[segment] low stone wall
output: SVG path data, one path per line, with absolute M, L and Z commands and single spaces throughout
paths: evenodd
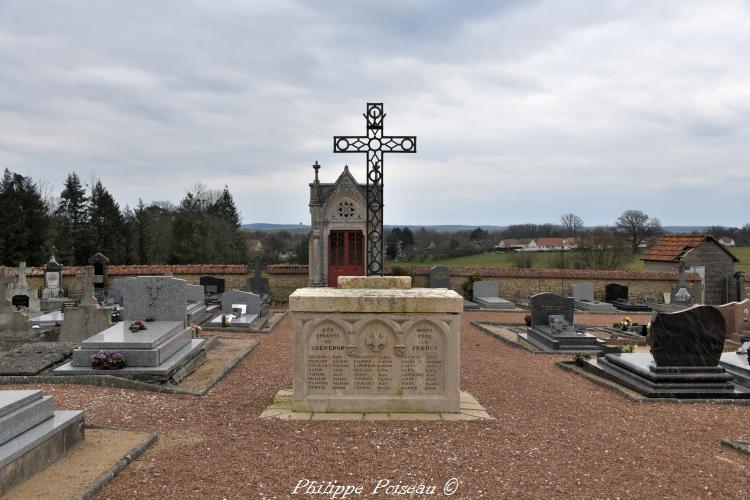
M 508 299 L 527 299 L 536 293 L 550 292 L 569 296 L 569 285 L 588 281 L 594 283 L 595 297 L 599 300 L 604 300 L 604 287 L 611 282 L 628 286 L 630 299 L 648 299 L 663 302 L 663 293 L 668 292 L 678 283 L 679 275 L 675 272 L 644 272 L 617 270 L 574 270 L 540 269 L 449 268 L 451 275 L 451 286 L 456 291 L 462 294 L 462 285 L 471 275 L 478 273 L 485 279 L 493 279 L 499 282 L 502 297 Z M 308 281 L 307 266 L 293 266 L 275 265 L 268 267 L 269 284 L 274 301 L 281 303 L 286 302 L 289 296 L 295 289 L 307 286 Z M 430 267 L 412 267 L 414 288 L 428 286 Z M 688 286 L 696 295 L 699 291 L 700 281 L 699 275 L 690 273 L 686 276 Z M 386 275 L 393 271 L 387 265 Z
M 470 276 L 477 272 L 485 279 L 493 279 L 499 282 L 501 296 L 511 300 L 526 299 L 537 293 L 546 292 L 568 295 L 570 284 L 589 282 L 594 283 L 595 297 L 603 301 L 605 284 L 616 283 L 628 286 L 631 300 L 647 298 L 663 301 L 662 293 L 670 291 L 678 282 L 678 274 L 674 272 L 643 272 L 619 270 L 506 269 L 484 268 L 450 268 L 452 288 L 460 293 L 462 285 Z M 197 285 L 201 276 L 211 275 L 226 280 L 226 288 L 246 290 L 253 271 L 244 265 L 151 265 L 147 266 L 108 266 L 109 287 L 115 279 L 129 276 L 170 274 Z M 290 294 L 298 288 L 306 287 L 308 283 L 308 267 L 301 265 L 270 265 L 261 275 L 268 279 L 270 294 L 275 303 L 286 303 Z M 63 285 L 67 289 L 69 297 L 83 294 L 82 267 L 65 267 Z M 430 267 L 412 267 L 414 287 L 428 287 Z M 43 286 L 43 268 L 31 268 L 28 278 L 29 286 L 41 290 Z M 698 275 L 688 273 L 687 278 L 688 286 L 695 295 L 699 296 L 700 281 Z M 750 299 L 750 274 L 744 274 L 746 296 Z M 386 266 L 386 275 L 393 271 L 390 266 Z M 16 269 L 9 269 L 9 274 L 14 274 Z

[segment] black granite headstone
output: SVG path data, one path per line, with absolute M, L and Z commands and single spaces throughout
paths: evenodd
M 629 288 L 626 286 L 614 283 L 605 285 L 605 302 L 610 302 L 619 300 L 627 302 L 628 300 L 628 296 Z
M 651 352 L 657 367 L 714 367 L 718 365 L 723 349 L 725 338 L 725 321 L 723 315 L 716 308 L 709 306 L 700 306 L 674 313 L 657 313 L 651 324 Z
M 200 285 L 204 286 L 205 293 L 210 294 L 219 294 L 224 293 L 225 289 L 225 280 L 211 276 L 202 276 L 199 280 Z
M 549 324 L 549 316 L 556 315 L 562 316 L 567 320 L 569 324 L 573 324 L 574 306 L 574 299 L 564 297 L 551 293 L 545 292 L 532 296 L 530 301 L 531 315 L 531 327 Z
M 429 278 L 429 288 L 443 288 L 452 289 L 451 278 L 450 270 L 445 266 L 435 266 L 431 268 Z
M 262 277 L 262 272 L 263 262 L 259 259 L 255 261 L 254 268 L 254 273 L 253 277 L 249 281 L 249 286 L 251 291 L 256 294 L 263 295 L 269 294 L 268 293 L 269 288 L 268 284 L 268 280 Z

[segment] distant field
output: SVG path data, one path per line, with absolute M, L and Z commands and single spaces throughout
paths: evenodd
M 388 261 L 388 264 L 406 266 L 427 266 L 442 265 L 450 267 L 505 268 L 510 268 L 514 267 L 509 253 L 485 253 L 475 255 L 439 260 L 427 260 L 423 262 L 415 261 L 400 261 L 396 262 Z M 557 252 L 540 252 L 534 254 L 534 268 L 555 268 L 556 256 Z M 625 264 L 624 268 L 635 270 L 643 270 L 643 263 L 636 256 Z
M 750 247 L 737 247 L 728 249 L 741 261 L 735 264 L 735 271 L 750 272 Z
M 485 253 L 469 256 L 439 260 L 428 260 L 424 262 L 414 261 L 400 261 L 396 262 L 388 261 L 388 264 L 406 266 L 427 266 L 442 265 L 450 267 L 505 268 L 513 268 L 509 253 Z M 735 271 L 750 272 L 750 247 L 736 247 L 729 250 L 741 261 L 735 265 Z M 554 268 L 555 257 L 557 252 L 540 252 L 535 254 L 534 268 Z M 643 261 L 640 260 L 640 255 L 636 255 L 624 264 L 623 269 L 642 271 L 644 267 Z

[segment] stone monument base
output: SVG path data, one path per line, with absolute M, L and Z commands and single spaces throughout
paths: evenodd
M 499 310 L 506 309 L 513 309 L 516 307 L 514 303 L 504 299 L 497 297 L 475 297 L 473 301 L 482 308 L 489 309 L 495 309 Z
M 177 373 L 182 373 L 184 367 L 190 363 L 194 365 L 191 372 L 201 365 L 200 360 L 205 358 L 204 348 L 205 340 L 192 338 L 192 330 L 185 327 L 182 321 L 155 321 L 146 323 L 148 329 L 132 333 L 128 329 L 130 322 L 126 321 L 114 325 L 100 333 L 83 341 L 80 347 L 74 350 L 71 361 L 55 369 L 53 375 L 108 375 L 152 382 L 169 380 Z M 102 351 L 117 351 L 126 356 L 126 368 L 115 370 L 95 369 L 91 367 L 92 356 Z
M 576 300 L 574 303 L 576 309 L 582 311 L 591 312 L 616 313 L 617 309 L 611 304 L 606 302 L 590 301 L 586 301 Z
M 0 495 L 4 494 L 16 485 L 21 483 L 57 460 L 84 439 L 83 411 L 53 411 L 52 397 L 44 396 L 40 390 L 25 390 L 21 391 L 0 391 Z
M 520 333 L 519 336 L 538 348 L 544 352 L 565 353 L 587 352 L 592 353 L 604 352 L 609 353 L 620 352 L 619 348 L 606 345 L 606 342 L 593 335 L 583 332 L 579 333 L 571 330 L 558 333 L 552 333 L 549 327 L 541 325 L 533 328 L 528 328 L 526 333 Z
M 464 300 L 455 291 L 444 289 L 412 289 L 410 277 L 339 277 L 339 288 L 305 288 L 296 290 L 290 297 L 289 307 L 294 327 L 294 380 L 292 408 L 295 412 L 388 413 L 457 413 L 459 409 L 459 360 L 460 316 Z
M 588 361 L 584 365 L 585 370 L 614 381 L 649 398 L 673 398 L 684 399 L 707 398 L 750 399 L 750 388 L 732 383 L 735 377 L 721 366 L 713 367 L 657 367 L 650 353 L 635 353 L 631 354 L 610 354 Z

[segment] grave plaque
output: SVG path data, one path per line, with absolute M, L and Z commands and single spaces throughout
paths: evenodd
M 542 325 L 549 325 L 549 316 L 558 315 L 563 316 L 569 324 L 573 324 L 574 304 L 574 299 L 564 297 L 551 293 L 545 292 L 532 296 L 530 301 L 531 313 L 531 327 Z
M 435 266 L 431 268 L 429 278 L 429 288 L 443 288 L 452 289 L 450 270 L 445 266 Z
M 463 302 L 459 294 L 451 290 L 419 289 L 349 289 L 308 288 L 297 290 L 289 299 L 293 317 L 295 348 L 294 411 L 337 412 L 458 412 L 459 322 Z

